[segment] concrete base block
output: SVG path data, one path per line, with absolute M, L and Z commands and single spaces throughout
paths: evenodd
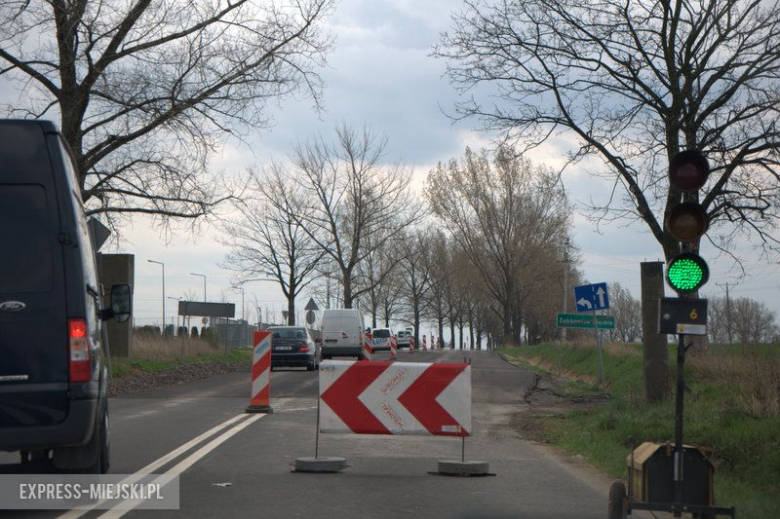
M 346 459 L 341 457 L 302 457 L 295 460 L 295 472 L 321 473 L 336 473 L 346 468 Z
M 444 460 L 438 462 L 438 473 L 444 475 L 468 477 L 471 476 L 484 476 L 489 475 L 489 462 L 474 461 Z

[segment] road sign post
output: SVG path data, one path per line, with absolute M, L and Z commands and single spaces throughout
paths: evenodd
M 598 324 L 597 310 L 604 310 L 609 308 L 609 300 L 606 282 L 574 287 L 576 308 L 578 312 L 592 312 L 593 318 L 593 327 L 596 335 L 596 339 L 598 356 L 598 375 L 599 383 L 602 384 L 604 379 L 603 374 L 603 359 L 602 352 L 603 334 L 602 329 Z

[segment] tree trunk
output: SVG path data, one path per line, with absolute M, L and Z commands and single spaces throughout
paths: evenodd
M 295 307 L 295 297 L 292 292 L 291 292 L 287 302 L 287 309 L 288 313 L 287 322 L 288 326 L 296 326 Z
M 342 271 L 343 297 L 343 308 L 348 309 L 354 308 L 353 307 L 352 285 L 351 280 L 351 271 L 344 270 Z

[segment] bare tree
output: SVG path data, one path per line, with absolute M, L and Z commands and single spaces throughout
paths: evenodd
M 615 318 L 615 328 L 608 331 L 608 337 L 612 340 L 619 340 L 623 342 L 633 342 L 641 339 L 642 325 L 641 302 L 633 298 L 630 292 L 619 283 L 609 283 L 608 289 L 610 304 L 610 312 Z
M 516 343 L 519 337 L 522 315 L 517 299 L 526 297 L 519 282 L 519 271 L 539 264 L 537 258 L 545 249 L 553 246 L 559 236 L 566 232 L 570 213 L 566 199 L 554 176 L 540 168 L 535 168 L 526 160 L 517 156 L 509 148 L 500 148 L 491 163 L 487 153 L 475 153 L 467 149 L 461 161 L 453 160 L 446 165 L 440 164 L 429 173 L 426 190 L 434 211 L 452 235 L 455 244 L 478 269 L 487 291 L 499 305 L 505 343 Z
M 431 281 L 432 269 L 430 248 L 430 232 L 423 230 L 406 232 L 399 241 L 402 250 L 401 255 L 402 259 L 399 265 L 399 272 L 398 279 L 403 300 L 406 307 L 406 312 L 413 327 L 415 344 L 419 347 L 420 343 L 420 329 L 422 318 L 426 313 L 427 296 L 431 288 Z
M 426 317 L 436 322 L 436 327 L 439 339 L 444 336 L 444 324 L 448 314 L 448 308 L 447 301 L 451 278 L 454 274 L 451 265 L 450 249 L 453 245 L 453 239 L 440 230 L 436 230 L 432 235 L 428 245 L 430 249 L 429 284 L 430 288 L 427 292 L 427 299 L 425 303 Z
M 236 285 L 255 279 L 271 279 L 277 281 L 287 301 L 287 325 L 296 325 L 295 299 L 310 283 L 313 275 L 324 255 L 321 250 L 291 215 L 297 208 L 283 205 L 282 201 L 296 199 L 289 192 L 291 186 L 278 182 L 272 182 L 255 177 L 252 194 L 235 204 L 240 216 L 226 220 L 223 226 L 226 238 L 220 240 L 231 249 L 222 266 L 236 272 Z
M 736 299 L 728 297 L 709 297 L 707 311 L 708 317 L 707 332 L 711 343 L 732 344 L 736 341 L 743 344 L 776 342 L 780 329 L 777 325 L 774 312 L 770 311 L 764 304 L 746 297 Z
M 362 307 L 367 309 L 372 317 L 372 327 L 377 328 L 380 318 L 384 318 L 386 327 L 389 327 L 390 313 L 394 304 L 394 294 L 398 292 L 393 283 L 393 275 L 399 260 L 397 251 L 389 244 L 384 242 L 375 247 L 371 247 L 371 251 L 358 266 L 355 278 L 358 286 L 366 286 L 370 287 L 360 298 Z M 382 282 L 378 280 L 384 275 Z
M 343 124 L 336 129 L 337 143 L 333 145 L 327 143 L 320 137 L 299 145 L 292 158 L 295 168 L 291 173 L 280 167 L 275 168 L 274 177 L 281 179 L 289 177 L 298 187 L 296 203 L 289 205 L 300 209 L 290 214 L 327 256 L 339 272 L 344 308 L 351 308 L 357 298 L 383 282 L 398 262 L 398 257 L 370 279 L 360 275 L 360 265 L 374 252 L 386 242 L 392 241 L 424 214 L 422 208 L 408 203 L 412 198 L 409 190 L 410 170 L 398 164 L 388 164 L 383 161 L 387 141 L 365 127 L 360 133 Z
M 780 11 L 775 3 L 752 0 L 697 1 L 605 0 L 543 0 L 485 2 L 468 0 L 463 12 L 455 16 L 452 32 L 444 34 L 434 54 L 447 60 L 449 79 L 464 91 L 486 84 L 492 85 L 502 102 L 483 102 L 475 96 L 457 106 L 459 116 L 479 118 L 487 128 L 502 130 L 531 149 L 558 134 L 577 139 L 567 155 L 572 163 L 593 155 L 607 165 L 605 176 L 614 182 L 614 191 L 623 192 L 623 204 L 615 195 L 593 215 L 596 220 L 625 217 L 644 220 L 668 259 L 680 251 L 680 245 L 665 228 L 662 218 L 684 195 L 669 186 L 666 176 L 668 161 L 682 149 L 702 149 L 714 167 L 702 201 L 712 221 L 711 230 L 725 221 L 723 240 L 727 240 L 735 230 L 758 234 L 766 247 L 776 248 L 778 185 L 780 80 Z
M 318 106 L 321 83 L 316 71 L 331 43 L 320 27 L 331 6 L 331 0 L 295 0 L 286 3 L 264 2 L 260 4 L 244 0 L 185 1 L 175 4 L 145 0 L 126 2 L 115 0 L 4 1 L 0 6 L 0 76 L 16 82 L 20 88 L 19 101 L 5 107 L 5 113 L 26 118 L 59 117 L 62 134 L 72 150 L 77 167 L 82 196 L 92 214 L 103 213 L 113 223 L 127 213 L 149 213 L 165 220 L 170 217 L 195 218 L 205 215 L 223 198 L 218 175 L 207 174 L 209 156 L 219 149 L 221 138 L 242 128 L 269 124 L 268 104 L 301 91 L 310 96 Z

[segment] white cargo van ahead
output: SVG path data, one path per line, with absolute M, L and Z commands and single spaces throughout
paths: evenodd
M 364 332 L 364 322 L 362 313 L 357 309 L 325 309 L 321 320 L 322 340 L 322 359 L 327 359 L 336 356 L 355 356 L 361 361 L 363 357 L 362 351 Z

